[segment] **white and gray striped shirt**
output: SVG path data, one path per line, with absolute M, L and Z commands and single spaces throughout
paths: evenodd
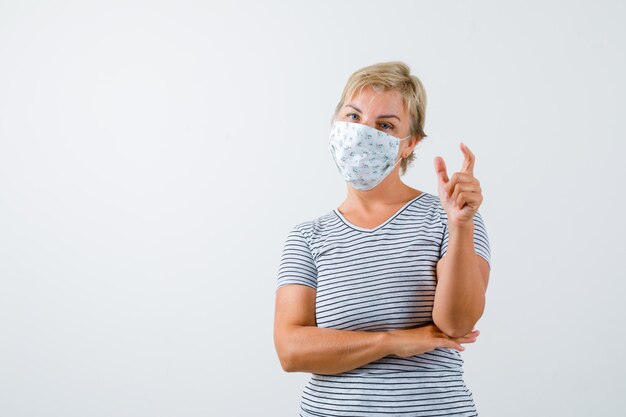
M 432 310 L 436 286 L 436 263 L 446 253 L 448 242 L 447 216 L 438 196 L 423 192 L 406 204 L 382 224 L 370 230 L 353 225 L 336 209 L 313 220 L 296 224 L 288 234 L 279 267 L 277 287 L 289 284 L 305 285 L 316 289 L 316 326 L 343 330 L 380 331 L 412 328 L 432 322 Z M 303 390 L 300 409 L 300 417 L 341 416 L 383 416 L 387 415 L 410 416 L 478 416 L 472 394 L 463 382 L 462 358 L 456 350 L 449 348 L 438 348 L 432 351 L 406 358 L 390 355 L 350 371 L 331 375 L 313 374 Z M 490 263 L 490 246 L 481 213 L 477 212 L 474 217 L 474 251 Z

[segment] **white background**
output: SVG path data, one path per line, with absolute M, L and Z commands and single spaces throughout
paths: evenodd
M 299 2 L 115 1 L 1 1 L 0 6 L 0 413 L 3 417 L 198 416 L 297 416 L 302 387 L 310 375 L 282 372 L 274 349 L 272 329 L 276 276 L 283 243 L 292 225 L 319 216 L 340 205 L 347 191 L 326 147 L 331 115 L 348 76 L 362 66 L 389 60 L 404 60 L 425 85 L 428 96 L 426 139 L 417 149 L 417 159 L 402 180 L 415 188 L 436 194 L 435 154 L 445 158 L 450 174 L 462 166 L 461 140 L 476 154 L 475 176 L 480 180 L 484 198 L 481 208 L 492 246 L 492 269 L 485 314 L 477 326 L 482 336 L 464 352 L 466 380 L 481 416 L 623 416 L 625 285 L 624 159 L 626 155 L 626 7 L 621 1 L 358 1 Z

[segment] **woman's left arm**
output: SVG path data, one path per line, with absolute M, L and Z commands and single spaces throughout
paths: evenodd
M 434 161 L 438 179 L 438 191 L 442 206 L 446 213 L 448 234 L 447 251 L 439 260 L 436 267 L 437 283 L 432 314 L 433 321 L 440 330 L 452 337 L 460 337 L 470 332 L 483 313 L 485 306 L 485 297 L 489 276 L 490 267 L 488 262 L 474 251 L 474 218 L 483 199 L 479 181 L 474 176 L 473 172 L 475 157 L 466 145 L 461 144 L 460 148 L 465 157 L 461 171 L 455 173 L 448 179 L 445 163 L 441 157 L 436 157 Z
M 483 313 L 485 306 L 485 295 L 489 279 L 490 267 L 488 262 L 481 256 L 475 253 L 474 246 L 474 227 L 473 223 L 458 225 L 448 224 L 449 234 L 447 252 L 438 262 L 436 267 L 437 285 L 432 315 L 435 325 L 443 332 L 452 337 L 460 337 L 470 332 Z

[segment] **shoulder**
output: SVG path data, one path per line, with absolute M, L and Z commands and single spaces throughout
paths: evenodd
M 440 199 L 437 195 L 424 191 L 415 198 L 411 205 L 413 207 L 419 207 L 423 209 L 433 209 L 442 208 Z
M 328 212 L 315 218 L 299 222 L 292 226 L 291 233 L 295 232 L 299 233 L 310 242 L 316 241 L 319 237 L 324 235 L 332 226 L 336 224 L 338 219 L 333 209 Z
M 421 204 L 426 207 L 433 208 L 442 208 L 441 202 L 439 196 L 428 192 L 423 192 L 419 197 L 417 200 Z
M 441 222 L 442 218 L 445 214 L 441 201 L 438 195 L 426 192 L 422 192 L 416 200 L 410 205 L 410 212 L 421 215 L 420 217 L 428 219 L 433 222 Z

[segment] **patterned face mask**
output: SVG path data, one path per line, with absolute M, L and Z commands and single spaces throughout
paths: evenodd
M 401 161 L 400 157 L 396 162 L 400 141 L 408 139 L 410 135 L 404 138 L 399 138 L 363 124 L 339 121 L 334 123 L 330 136 L 328 147 L 338 168 L 345 181 L 350 182 L 353 187 L 359 190 L 370 190 L 380 183 L 395 167 Z

